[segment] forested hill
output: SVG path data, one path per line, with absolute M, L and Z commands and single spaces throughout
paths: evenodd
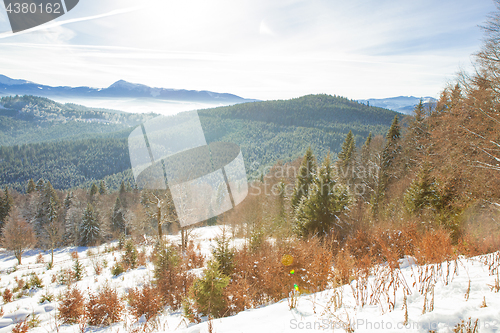
M 155 116 L 154 114 L 132 114 L 119 111 L 95 108 L 90 108 L 70 103 L 62 104 L 46 98 L 27 95 L 23 96 L 8 96 L 0 99 L 0 146 L 63 140 L 74 140 L 93 137 L 127 137 L 130 127 L 135 126 Z M 121 129 L 127 131 L 120 134 Z
M 50 181 L 56 189 L 65 189 L 89 185 L 93 181 L 104 179 L 111 189 L 117 189 L 122 179 L 132 182 L 127 144 L 127 136 L 137 123 L 145 120 L 152 115 L 136 115 L 90 109 L 70 104 L 61 105 L 50 100 L 26 97 L 4 98 L 0 101 L 4 108 L 0 110 L 1 138 L 6 136 L 0 149 L 0 186 L 9 185 L 20 191 L 24 191 L 27 181 L 32 177 L 36 182 L 40 177 Z M 199 111 L 200 119 L 208 142 L 221 141 L 239 144 L 243 152 L 248 175 L 255 177 L 260 173 L 263 167 L 279 160 L 287 161 L 300 157 L 310 145 L 320 158 L 330 151 L 335 159 L 348 132 L 352 131 L 359 146 L 370 133 L 384 135 L 397 112 L 368 106 L 344 98 L 326 95 L 309 95 L 300 98 L 283 101 L 254 102 Z M 12 137 L 20 143 L 34 142 L 17 146 L 7 141 Z M 86 123 L 81 119 L 96 119 L 101 121 Z M 44 138 L 57 141 L 45 142 Z M 92 125 L 86 127 L 81 124 Z
M 371 107 L 353 100 L 341 97 L 323 94 L 319 95 L 308 95 L 298 98 L 287 100 L 282 100 L 247 103 L 226 107 L 220 107 L 203 111 L 202 114 L 209 116 L 216 116 L 221 118 L 238 119 L 243 119 L 292 126 L 319 127 L 332 125 L 340 123 L 345 123 L 360 125 L 386 125 L 390 123 L 394 117 L 396 113 L 393 111 L 377 107 Z

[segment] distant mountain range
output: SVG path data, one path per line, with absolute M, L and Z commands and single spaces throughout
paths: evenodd
M 116 82 L 106 88 L 79 87 L 59 86 L 54 87 L 35 83 L 30 81 L 19 79 L 13 79 L 4 75 L 0 75 L 0 96 L 17 95 L 32 95 L 53 98 L 61 97 L 66 98 L 88 99 L 95 98 L 144 98 L 161 100 L 203 103 L 226 105 L 255 101 L 252 99 L 246 99 L 233 94 L 191 90 L 158 88 L 153 88 L 145 85 L 132 83 L 122 80 Z
M 358 102 L 366 104 L 373 106 L 384 108 L 395 111 L 407 114 L 411 114 L 414 108 L 419 102 L 421 98 L 416 97 L 412 96 L 400 96 L 398 97 L 387 98 L 381 99 L 370 99 L 358 100 Z M 430 97 L 422 97 L 424 105 L 428 106 L 430 103 L 434 104 L 438 101 L 434 98 Z

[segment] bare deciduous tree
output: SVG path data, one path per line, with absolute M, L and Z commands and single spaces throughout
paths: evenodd
M 27 222 L 21 217 L 19 215 L 17 210 L 13 210 L 10 215 L 4 227 L 3 231 L 2 242 L 2 246 L 8 250 L 13 252 L 20 265 L 21 263 L 21 258 L 23 253 L 27 250 L 33 247 L 36 242 L 35 234 L 31 225 Z

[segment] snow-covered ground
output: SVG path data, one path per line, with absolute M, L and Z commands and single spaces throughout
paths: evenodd
M 401 261 L 400 268 L 393 271 L 387 266 L 377 267 L 368 277 L 355 279 L 350 284 L 313 294 L 296 295 L 273 304 L 243 311 L 234 316 L 213 320 L 213 332 L 225 333 L 242 332 L 309 332 L 324 331 L 347 332 L 451 332 L 461 320 L 477 323 L 480 332 L 500 332 L 500 292 L 494 287 L 498 282 L 497 272 L 493 269 L 500 264 L 500 254 L 498 253 L 434 265 L 418 266 L 411 257 Z M 17 285 L 16 279 L 28 279 L 33 271 L 43 280 L 44 289 L 31 290 L 27 295 L 1 306 L 3 314 L 0 320 L 0 333 L 12 331 L 15 322 L 34 317 L 40 322 L 29 332 L 81 332 L 79 325 L 59 325 L 56 321 L 57 301 L 39 303 L 41 295 L 51 294 L 56 296 L 67 291 L 67 287 L 52 282 L 53 276 L 62 270 L 73 266 L 71 251 L 78 251 L 80 262 L 85 266 L 85 277 L 76 284 L 80 290 L 91 292 L 106 284 L 117 289 L 120 295 L 125 295 L 128 288 L 139 286 L 152 279 L 152 263 L 113 277 L 110 269 L 121 256 L 120 251 L 109 251 L 116 243 L 91 248 L 66 248 L 55 251 L 55 266 L 50 270 L 46 270 L 46 264 L 50 259 L 50 253 L 43 252 L 45 264 L 36 262 L 39 250 L 33 250 L 23 255 L 23 264 L 14 269 L 16 261 L 12 255 L 4 251 L 0 252 L 0 291 L 11 290 Z M 171 313 L 166 309 L 159 320 L 157 331 L 191 333 L 208 331 L 208 323 L 193 324 L 184 319 L 180 311 Z M 199 243 L 203 254 L 209 257 L 215 244 L 214 238 L 221 233 L 219 226 L 196 229 L 192 235 L 195 244 Z M 122 322 L 108 327 L 86 327 L 84 332 L 131 332 L 141 326 L 127 314 Z M 99 276 L 94 274 L 93 263 L 107 261 L 107 266 Z M 168 236 L 173 243 L 179 240 L 179 236 Z M 235 240 L 232 245 L 240 246 L 244 240 Z M 142 250 L 151 251 L 150 247 Z

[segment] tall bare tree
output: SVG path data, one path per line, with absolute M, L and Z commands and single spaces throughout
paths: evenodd
M 3 229 L 2 242 L 2 246 L 8 250 L 13 252 L 19 264 L 21 264 L 22 254 L 27 250 L 33 247 L 36 242 L 35 234 L 30 224 L 20 216 L 16 209 L 11 212 Z

